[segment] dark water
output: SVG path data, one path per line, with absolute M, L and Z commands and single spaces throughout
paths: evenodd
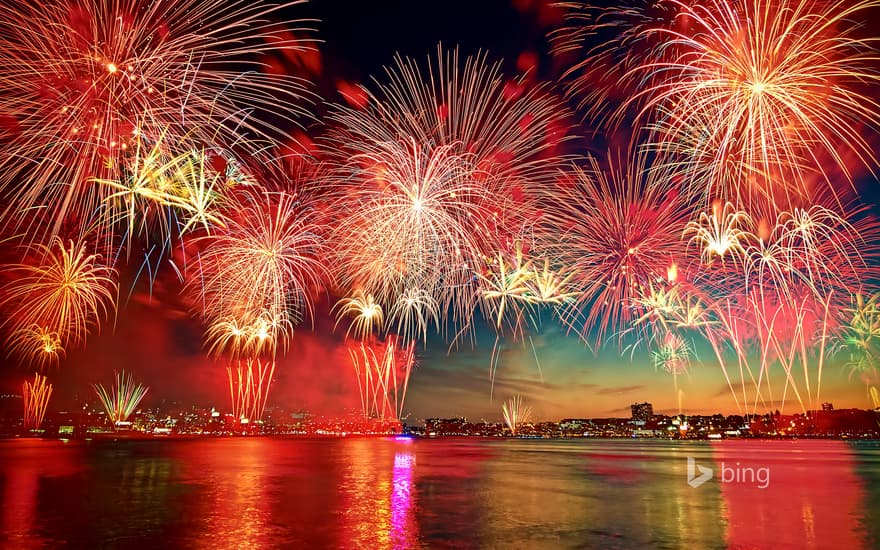
M 180 441 L 72 442 L 29 440 L 0 441 L 0 485 L 3 547 L 172 548 L 407 548 L 411 547 L 508 548 L 880 548 L 880 444 L 830 441 L 762 442 L 731 441 L 704 443 L 649 441 L 595 441 L 328 439 L 241 439 Z M 713 468 L 714 478 L 695 488 L 688 485 L 688 456 L 696 465 Z

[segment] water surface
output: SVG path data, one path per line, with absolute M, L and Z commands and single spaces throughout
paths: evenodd
M 310 439 L 237 438 L 225 439 L 98 442 L 23 439 L 0 441 L 0 496 L 2 500 L 2 546 L 20 548 L 58 547 L 115 548 L 273 548 L 278 547 L 429 548 L 880 548 L 880 445 L 871 442 L 809 441 L 751 441 L 685 442 L 641 440 L 503 440 L 457 439 L 417 440 L 388 438 Z M 713 478 L 694 488 L 688 484 L 688 456 L 698 465 L 712 470 Z

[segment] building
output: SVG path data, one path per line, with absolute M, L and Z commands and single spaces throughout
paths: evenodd
M 825 412 L 830 412 L 834 411 L 834 409 L 833 404 L 829 402 L 826 402 L 822 404 L 822 411 Z
M 638 422 L 647 422 L 653 415 L 653 407 L 651 403 L 645 402 L 643 403 L 636 403 L 631 405 L 632 420 Z

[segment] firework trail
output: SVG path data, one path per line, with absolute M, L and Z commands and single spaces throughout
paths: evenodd
M 415 363 L 414 342 L 401 345 L 398 338 L 392 336 L 388 338 L 384 344 L 380 344 L 378 349 L 362 342 L 355 346 L 349 347 L 349 355 L 357 378 L 363 415 L 365 419 L 377 418 L 383 420 L 399 421 L 403 414 L 403 409 L 410 376 Z
M 491 381 L 490 400 L 494 393 L 494 383 L 501 352 L 502 337 L 529 342 L 540 374 L 543 379 L 540 363 L 529 330 L 540 330 L 540 307 L 550 307 L 556 313 L 562 306 L 572 303 L 579 294 L 571 288 L 572 274 L 550 268 L 550 258 L 545 258 L 541 269 L 535 267 L 532 259 L 528 258 L 521 240 L 516 240 L 513 251 L 499 252 L 492 258 L 487 258 L 484 270 L 478 276 L 478 287 L 484 314 L 492 323 L 496 336 L 491 355 L 489 372 Z
M 39 430 L 42 423 L 53 388 L 52 384 L 48 382 L 46 377 L 36 373 L 32 383 L 27 381 L 23 383 L 22 390 L 24 409 L 24 415 L 23 424 L 25 431 Z
M 243 424 L 258 421 L 262 418 L 268 399 L 271 384 L 275 369 L 275 360 L 247 359 L 238 361 L 235 366 L 231 365 L 227 368 L 227 373 L 230 390 L 233 417 Z
M 149 388 L 134 382 L 133 376 L 122 371 L 121 373 L 115 373 L 115 383 L 109 391 L 100 384 L 92 386 L 106 412 L 108 418 L 114 426 L 126 421 L 135 410 L 148 392 Z
M 525 404 L 521 397 L 517 395 L 507 400 L 502 406 L 502 412 L 505 423 L 510 431 L 512 436 L 516 436 L 519 429 L 523 424 L 529 422 L 532 412 L 531 407 Z
M 524 318 L 529 314 L 528 307 L 536 302 L 535 297 L 530 293 L 534 290 L 528 284 L 534 275 L 530 261 L 524 259 L 521 247 L 518 243 L 512 259 L 506 258 L 504 253 L 498 253 L 489 263 L 487 275 L 480 274 L 480 285 L 483 301 L 487 304 L 490 318 L 493 322 L 495 329 L 500 331 L 506 324 L 510 326 L 514 334 L 522 334 Z
M 205 343 L 209 354 L 229 359 L 226 375 L 229 386 L 233 416 L 241 423 L 260 420 L 264 410 L 274 372 L 276 354 L 285 350 L 296 325 L 311 308 L 311 296 L 323 271 L 317 255 L 322 246 L 314 230 L 313 214 L 294 193 L 268 191 L 264 189 L 245 187 L 235 193 L 235 201 L 227 205 L 228 224 L 193 241 L 203 249 L 198 253 L 198 268 L 186 285 L 206 323 Z
M 425 346 L 427 339 L 427 332 L 429 325 L 439 326 L 439 316 L 438 305 L 432 296 L 422 289 L 416 288 L 407 288 L 400 295 L 389 312 L 387 327 L 390 332 L 394 326 L 394 333 L 400 336 L 405 341 L 413 342 L 420 338 Z
M 193 128 L 201 129 L 197 140 L 231 146 L 247 135 L 264 138 L 285 134 L 275 125 L 250 116 L 254 110 L 270 111 L 285 122 L 299 115 L 305 94 L 301 79 L 267 72 L 268 56 L 308 50 L 311 40 L 296 37 L 308 31 L 295 21 L 275 25 L 271 19 L 296 2 L 269 4 L 264 2 L 177 0 L 160 3 L 144 0 L 130 2 L 82 0 L 51 0 L 35 4 L 13 3 L 0 7 L 0 63 L 5 67 L 0 83 L 0 109 L 5 115 L 4 149 L 0 161 L 0 189 L 9 201 L 4 217 L 9 224 L 28 225 L 34 210 L 45 210 L 49 224 L 42 230 L 47 237 L 56 236 L 62 224 L 72 221 L 84 225 L 113 191 L 95 180 L 115 180 L 120 166 L 125 165 L 132 149 L 149 148 L 160 141 L 173 144 L 192 136 Z
M 572 281 L 575 274 L 563 266 L 558 268 L 551 268 L 550 258 L 545 258 L 543 265 L 540 269 L 533 265 L 531 275 L 526 282 L 529 287 L 529 293 L 534 303 L 558 307 L 572 301 L 578 297 L 578 293 L 572 289 Z
M 489 376 L 491 381 L 490 392 L 490 401 L 494 394 L 494 384 L 501 353 L 501 339 L 506 330 L 514 340 L 524 337 L 528 322 L 535 319 L 534 311 L 535 299 L 531 294 L 532 288 L 527 284 L 533 275 L 531 263 L 524 259 L 521 245 L 517 243 L 515 253 L 509 256 L 501 252 L 487 262 L 486 274 L 480 274 L 479 284 L 481 296 L 488 318 L 492 321 L 496 336 L 490 359 Z

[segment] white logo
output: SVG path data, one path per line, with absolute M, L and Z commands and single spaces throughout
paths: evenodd
M 693 457 L 687 457 L 687 481 L 690 486 L 694 488 L 698 487 L 712 478 L 713 472 L 711 468 L 698 465 Z M 696 477 L 696 470 L 699 469 L 700 475 Z
M 752 484 L 760 489 L 766 489 L 770 482 L 770 470 L 769 466 L 757 468 L 749 466 L 745 466 L 738 462 L 733 466 L 728 466 L 725 462 L 721 462 L 719 482 L 726 483 Z M 687 482 L 691 487 L 696 488 L 713 478 L 713 469 L 698 465 L 693 457 L 687 457 Z

